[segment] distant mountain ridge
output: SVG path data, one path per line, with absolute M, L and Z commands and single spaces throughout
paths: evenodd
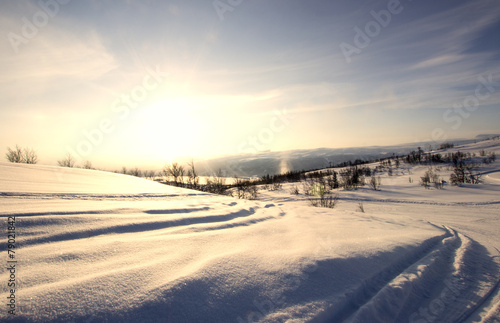
M 195 164 L 200 175 L 209 176 L 214 174 L 217 170 L 221 169 L 225 176 L 232 177 L 236 176 L 241 177 L 256 177 L 268 174 L 278 174 L 290 171 L 294 171 L 318 169 L 337 165 L 344 162 L 359 160 L 365 161 L 382 158 L 394 155 L 405 155 L 412 151 L 416 150 L 420 147 L 427 151 L 431 146 L 433 150 L 440 146 L 432 141 L 410 143 L 399 145 L 344 148 L 327 148 L 305 149 L 275 152 L 262 152 L 255 154 L 233 155 L 201 161 Z M 449 140 L 449 142 L 458 145 L 470 143 L 480 140 L 484 140 L 499 135 L 479 135 L 474 139 L 461 139 Z

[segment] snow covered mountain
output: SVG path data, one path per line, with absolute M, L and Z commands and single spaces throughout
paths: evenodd
M 394 155 L 405 155 L 412 151 L 416 150 L 420 147 L 427 151 L 431 147 L 436 148 L 436 142 L 417 142 L 400 145 L 347 148 L 328 148 L 308 149 L 274 152 L 266 151 L 253 154 L 233 155 L 210 159 L 195 163 L 199 173 L 208 176 L 212 175 L 219 169 L 223 170 L 228 177 L 256 177 L 271 174 L 279 174 L 288 171 L 298 171 L 323 168 L 350 161 L 361 160 L 365 161 L 383 158 Z M 477 141 L 497 136 L 499 135 L 479 135 L 474 139 L 459 139 L 451 141 L 457 145 L 471 144 Z
M 308 195 L 291 195 L 290 189 L 301 184 L 290 183 L 275 191 L 261 190 L 257 201 L 243 200 L 172 187 L 134 177 L 97 171 L 46 166 L 0 163 L 0 213 L 4 243 L 0 250 L 0 298 L 4 299 L 0 316 L 1 322 L 388 322 L 498 322 L 500 315 L 499 270 L 500 250 L 500 161 L 482 167 L 484 183 L 459 187 L 446 185 L 444 189 L 425 189 L 417 183 L 429 166 L 402 165 L 391 173 L 381 173 L 381 188 L 377 191 L 364 187 L 351 191 L 338 190 L 339 202 L 335 209 L 310 207 Z M 477 143 L 453 148 L 466 152 L 477 152 L 482 149 L 500 153 L 500 140 Z M 435 170 L 444 179 L 452 172 L 445 166 Z

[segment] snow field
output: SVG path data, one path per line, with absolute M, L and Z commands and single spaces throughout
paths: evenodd
M 293 184 L 285 184 L 280 191 L 260 191 L 259 201 L 240 200 L 171 187 L 133 177 L 102 172 L 35 165 L 0 164 L 0 217 L 5 228 L 8 216 L 16 218 L 17 257 L 16 316 L 9 315 L 6 308 L 0 311 L 0 321 L 26 322 L 295 322 L 301 321 L 394 322 L 494 322 L 499 315 L 498 266 L 500 189 L 494 178 L 500 166 L 498 161 L 488 166 L 484 185 L 459 187 L 445 186 L 444 190 L 426 189 L 408 181 L 408 174 L 382 175 L 381 191 L 374 191 L 366 187 L 353 191 L 339 191 L 340 201 L 335 209 L 309 207 L 306 196 L 289 194 Z M 4 299 L 10 294 L 6 284 L 9 274 L 5 266 L 0 266 L 0 297 Z M 419 166 L 410 169 L 415 179 L 427 169 Z M 4 245 L 0 253 L 0 259 L 8 260 Z M 358 209 L 358 202 L 363 202 L 365 213 Z M 489 144 L 491 149 L 498 151 L 498 144 Z M 481 149 L 479 142 L 472 150 Z

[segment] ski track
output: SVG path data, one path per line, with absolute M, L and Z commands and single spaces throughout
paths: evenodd
M 356 198 L 351 197 L 339 196 L 338 201 L 363 202 L 383 203 L 388 204 L 410 204 L 419 205 L 442 206 L 480 206 L 495 205 L 500 204 L 500 200 L 496 201 L 474 202 L 440 202 L 436 201 L 416 200 L 392 199 L 379 199 L 375 198 L 355 197 Z M 297 198 L 291 198 L 286 197 L 282 198 L 276 198 L 273 200 L 277 203 L 284 203 L 298 201 L 306 202 L 310 199 L 306 198 L 301 199 Z
M 497 265 L 491 261 L 485 249 L 474 241 L 450 228 L 444 228 L 445 233 L 440 236 L 427 240 L 406 257 L 388 267 L 373 277 L 365 281 L 361 285 L 316 318 L 312 322 L 463 322 L 485 302 L 499 286 Z M 406 313 L 412 313 L 408 318 Z M 489 318 L 494 317 L 494 312 Z

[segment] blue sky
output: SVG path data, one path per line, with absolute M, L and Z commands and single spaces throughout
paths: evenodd
M 459 137 L 470 137 L 483 133 L 500 133 L 500 41 L 500 3 L 496 1 L 311 1 L 285 0 L 155 1 L 42 0 L 38 1 L 3 1 L 0 5 L 0 26 L 4 36 L 0 44 L 0 103 L 0 147 L 19 145 L 34 148 L 43 163 L 53 164 L 70 152 L 81 162 L 89 160 L 99 167 L 139 166 L 158 167 L 175 158 L 189 156 L 200 158 L 217 155 L 307 148 L 382 145 L 427 140 L 443 141 Z

